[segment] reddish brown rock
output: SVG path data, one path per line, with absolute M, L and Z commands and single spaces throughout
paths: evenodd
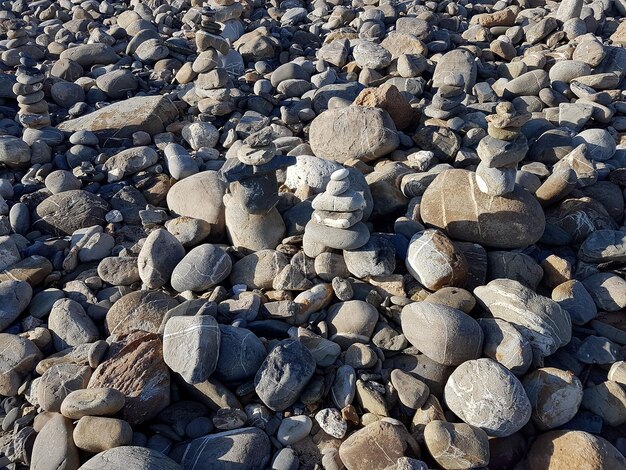
M 380 108 L 388 112 L 398 129 L 403 129 L 408 127 L 416 118 L 416 112 L 410 105 L 408 101 L 400 92 L 395 85 L 386 84 L 379 87 L 372 87 L 362 90 L 353 103 L 355 105 Z
M 110 357 L 95 370 L 89 384 L 88 388 L 105 387 L 116 389 L 125 395 L 126 401 L 121 413 L 123 419 L 127 421 L 133 426 L 153 418 L 164 408 L 170 404 L 170 376 L 169 371 L 163 359 L 162 342 L 159 335 L 137 331 L 119 339 L 111 345 Z

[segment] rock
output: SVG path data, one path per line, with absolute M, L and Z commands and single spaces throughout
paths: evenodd
M 157 229 L 149 234 L 144 243 L 138 256 L 137 261 L 139 275 L 141 279 L 148 288 L 155 289 L 159 288 L 166 284 L 170 279 L 175 268 L 185 255 L 185 249 L 179 241 L 165 229 Z M 166 252 L 168 256 L 163 256 Z
M 308 436 L 313 424 L 311 419 L 307 416 L 303 415 L 287 417 L 282 420 L 277 432 L 277 440 L 284 445 L 291 445 L 296 443 Z
M 569 313 L 572 323 L 576 325 L 582 325 L 592 320 L 597 314 L 597 309 L 593 298 L 582 283 L 577 280 L 569 280 L 555 287 L 552 292 L 551 296 L 552 300 L 556 301 L 561 307 Z
M 98 265 L 98 275 L 103 281 L 113 285 L 130 285 L 141 280 L 137 264 L 137 258 L 131 257 L 109 257 L 103 259 Z
M 163 292 L 155 291 L 134 291 L 125 295 L 115 302 L 106 315 L 105 326 L 110 335 L 122 335 L 127 334 L 134 330 L 141 330 L 147 332 L 158 332 L 161 324 L 168 310 L 172 309 L 178 305 L 177 301 Z
M 395 125 L 387 112 L 379 108 L 372 108 L 360 106 L 350 106 L 344 108 L 332 109 L 325 111 L 316 117 L 312 122 L 309 135 L 311 147 L 316 156 L 341 163 L 351 159 L 370 161 L 389 153 L 397 148 L 399 141 Z
M 532 470 L 537 470 L 549 468 L 560 469 L 570 468 L 583 461 L 591 468 L 597 469 L 608 468 L 619 468 L 626 465 L 626 460 L 620 452 L 604 438 L 581 431 L 559 430 L 542 434 L 533 444 L 528 453 L 527 469 Z
M 274 411 L 281 411 L 292 405 L 299 397 L 302 391 L 315 372 L 315 362 L 310 352 L 298 340 L 284 340 L 270 352 L 257 372 L 255 379 L 255 391 L 264 404 Z
M 619 276 L 609 273 L 597 273 L 583 279 L 582 283 L 593 299 L 598 309 L 609 311 L 616 311 L 626 307 L 626 281 Z
M 36 229 L 52 235 L 70 235 L 77 230 L 96 225 L 106 225 L 105 216 L 109 209 L 107 202 L 94 194 L 81 190 L 71 190 L 53 195 L 43 200 L 35 209 L 32 216 L 32 226 Z
M 231 284 L 242 284 L 254 289 L 271 289 L 274 278 L 290 263 L 286 256 L 279 252 L 271 249 L 256 251 L 258 252 L 249 254 L 238 261 L 233 265 L 230 275 L 230 280 Z
M 134 132 L 141 131 L 154 135 L 164 131 L 166 126 L 178 116 L 178 110 L 168 98 L 163 96 L 138 96 L 112 104 L 81 117 L 61 123 L 58 127 L 65 132 L 75 132 L 81 130 L 87 130 L 96 134 L 101 141 L 131 137 Z
M 26 308 L 30 302 L 32 297 L 32 288 L 27 282 L 14 280 L 0 281 L 0 331 L 3 331 L 13 323 Z
M 371 337 L 378 318 L 378 313 L 375 307 L 365 302 L 358 300 L 349 300 L 351 301 L 337 303 L 330 308 L 326 319 L 328 326 L 329 339 L 337 343 L 345 350 L 351 343 L 367 343 Z
M 531 404 L 520 381 L 505 367 L 490 359 L 484 358 L 468 361 L 459 366 L 450 376 L 446 384 L 444 392 L 445 400 L 450 410 L 468 424 L 482 428 L 490 437 L 504 437 L 509 436 L 523 427 L 529 420 L 531 416 Z
M 227 198 L 225 214 L 227 232 L 232 245 L 253 251 L 257 251 L 276 248 L 285 235 L 285 224 L 277 209 L 274 206 L 267 214 L 261 215 L 251 214 L 242 209 L 232 198 Z
M 95 64 L 106 65 L 117 62 L 118 57 L 113 48 L 105 44 L 99 43 L 93 43 L 91 44 L 81 44 L 63 51 L 60 55 L 60 59 L 65 60 L 70 60 L 79 64 L 84 68 L 89 68 Z
M 107 450 L 96 455 L 84 463 L 78 470 L 100 470 L 103 468 L 110 470 L 182 470 L 179 465 L 158 451 L 144 447 L 134 446 L 123 446 Z
M 14 335 L 5 333 L 0 333 L 0 348 L 4 351 L 0 359 L 0 394 L 9 397 L 17 395 L 19 389 L 26 375 L 33 371 L 36 365 L 43 357 L 42 353 L 33 342 L 28 339 Z
M 377 88 L 366 88 L 357 96 L 353 103 L 354 105 L 380 108 L 386 110 L 398 129 L 405 129 L 411 125 L 415 117 L 415 112 L 407 100 L 394 85 L 389 85 L 385 84 Z
M 519 376 L 525 373 L 531 365 L 533 358 L 533 354 L 530 342 L 520 332 L 513 324 L 503 320 L 495 318 L 480 318 L 478 322 L 483 332 L 484 337 L 483 346 L 483 355 L 492 359 L 500 363 L 508 369 L 515 375 Z
M 98 328 L 79 303 L 70 299 L 61 299 L 56 301 L 52 307 L 48 320 L 48 328 L 51 332 L 54 345 L 57 351 L 82 344 L 96 342 L 99 338 L 99 333 Z
M 31 159 L 31 150 L 26 142 L 16 137 L 8 135 L 0 135 L 0 162 L 12 167 L 17 167 L 29 163 Z
M 407 431 L 399 421 L 391 418 L 383 418 L 368 425 L 354 433 L 342 442 L 339 448 L 339 454 L 341 461 L 348 470 L 353 470 L 366 468 L 378 470 L 382 470 L 396 463 L 397 459 L 401 458 L 413 443 Z M 380 448 L 384 448 L 386 452 L 380 452 Z
M 154 417 L 170 403 L 170 375 L 167 367 L 163 360 L 162 343 L 158 335 L 153 333 L 135 332 L 121 339 L 115 348 L 116 352 L 96 368 L 89 382 L 88 388 L 114 388 L 125 395 L 125 404 L 121 412 L 121 417 L 131 425 L 140 424 Z
M 80 464 L 80 460 L 78 450 L 73 441 L 72 435 L 74 429 L 70 420 L 59 414 L 54 413 L 36 436 L 32 450 L 31 463 L 30 467 L 34 470 L 63 469 L 77 469 Z
M 433 87 L 438 88 L 443 87 L 446 77 L 451 75 L 456 76 L 462 76 L 466 92 L 469 92 L 473 87 L 476 81 L 477 68 L 475 62 L 475 56 L 468 51 L 461 49 L 456 49 L 444 54 L 437 62 L 433 76 Z
M 230 274 L 232 267 L 232 262 L 228 254 L 217 245 L 207 244 L 203 244 L 192 249 L 176 266 L 173 270 L 171 277 L 171 283 L 173 288 L 179 292 L 183 292 L 188 290 L 195 291 L 204 291 L 226 279 Z
M 116 179 L 120 179 L 126 176 L 134 174 L 151 166 L 157 163 L 159 157 L 156 151 L 150 147 L 143 146 L 123 150 L 110 158 L 104 163 L 104 168 L 109 174 L 109 180 L 111 180 L 111 175 L 114 174 Z
M 263 431 L 256 428 L 249 427 L 241 429 L 212 434 L 191 441 L 186 448 L 181 462 L 184 468 L 193 467 L 199 470 L 207 470 L 212 467 L 217 468 L 238 468 L 249 470 L 265 467 L 269 462 L 271 454 L 271 447 L 269 439 Z
M 496 279 L 484 286 L 477 287 L 473 292 L 479 302 L 492 316 L 512 323 L 531 344 L 535 356 L 544 357 L 554 353 L 558 348 L 570 342 L 572 329 L 570 315 L 552 300 L 537 294 L 517 281 L 502 279 Z
M 74 390 L 85 388 L 90 378 L 92 370 L 86 366 L 69 363 L 53 365 L 42 374 L 41 379 L 37 383 L 36 389 L 37 399 L 39 406 L 46 411 L 53 412 L 58 412 L 65 397 Z
M 420 211 L 422 219 L 425 223 L 446 231 L 449 236 L 455 239 L 474 242 L 495 248 L 510 249 L 524 247 L 534 243 L 543 235 L 545 220 L 543 211 L 536 199 L 525 190 L 517 186 L 513 192 L 504 196 L 488 196 L 478 190 L 473 174 L 465 170 L 454 170 L 441 172 L 429 186 L 423 196 Z M 460 202 L 468 200 L 474 201 L 471 205 Z M 449 192 L 452 187 L 455 191 Z
M 68 418 L 76 420 L 86 416 L 102 416 L 113 415 L 122 409 L 124 405 L 125 399 L 124 395 L 120 392 L 111 388 L 90 388 L 86 389 L 76 390 L 67 395 L 61 405 L 60 411 L 62 415 Z
M 626 403 L 626 391 L 616 382 L 608 380 L 597 385 L 585 389 L 582 401 L 582 407 L 591 411 L 602 418 L 605 423 L 615 427 L 623 425 L 626 421 L 626 414 L 624 406 Z
M 182 136 L 189 144 L 193 150 L 197 150 L 201 148 L 214 148 L 218 142 L 219 137 L 219 133 L 213 124 L 206 122 L 194 122 L 182 128 Z
M 482 429 L 463 423 L 449 423 L 439 420 L 434 420 L 427 424 L 424 431 L 425 444 L 433 457 L 444 469 L 465 468 L 479 468 L 489 464 L 489 449 L 488 436 Z
M 399 369 L 394 369 L 391 373 L 391 381 L 398 394 L 400 401 L 406 406 L 413 409 L 420 409 L 425 402 L 431 392 L 426 384 L 414 376 Z
M 347 424 L 338 410 L 334 408 L 328 408 L 320 410 L 315 416 L 315 419 L 322 429 L 325 432 L 331 436 L 340 439 L 344 437 L 347 431 Z
M 167 194 L 167 204 L 170 210 L 177 215 L 191 217 L 203 220 L 211 225 L 211 234 L 219 238 L 224 232 L 224 206 L 222 200 L 226 188 L 219 178 L 217 171 L 203 171 L 182 180 L 173 185 Z
M 220 325 L 220 334 L 219 357 L 215 372 L 215 377 L 220 380 L 226 383 L 237 382 L 252 378 L 257 372 L 267 355 L 265 347 L 259 338 L 249 330 L 228 325 Z
M 466 361 L 479 358 L 482 351 L 483 334 L 477 322 L 461 311 L 447 306 L 428 302 L 417 302 L 407 305 L 402 309 L 401 316 L 402 329 L 408 341 L 414 346 L 431 359 L 443 365 L 459 365 Z
M 91 416 L 85 416 L 80 418 L 73 433 L 73 438 L 76 446 L 80 449 L 91 453 L 101 452 L 113 448 L 130 444 L 133 437 L 133 430 L 127 422 L 119 419 Z
M 220 330 L 216 320 L 209 315 L 191 317 L 183 316 L 170 318 L 166 323 L 163 338 L 163 357 L 165 362 L 172 371 L 181 375 L 185 381 L 192 384 L 203 382 L 209 378 L 216 368 L 220 350 Z
M 407 269 L 416 280 L 429 290 L 438 290 L 444 287 L 453 286 L 464 286 L 468 272 L 468 266 L 465 257 L 443 233 L 437 230 L 429 229 L 417 233 L 411 238 L 407 252 L 406 263 Z

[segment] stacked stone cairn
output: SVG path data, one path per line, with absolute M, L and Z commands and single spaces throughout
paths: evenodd
M 350 187 L 349 171 L 344 168 L 333 172 L 324 192 L 315 197 L 312 203 L 313 211 L 312 218 L 306 225 L 303 242 L 303 248 L 306 255 L 313 258 L 317 256 L 328 249 L 349 250 L 354 250 L 366 244 L 370 237 L 369 229 L 362 221 L 363 213 L 366 203 L 362 194 Z
M 527 138 L 521 133 L 520 129 L 531 117 L 530 113 L 518 113 L 510 102 L 501 102 L 496 107 L 496 113 L 487 117 L 488 124 L 487 135 L 478 143 L 477 152 L 481 160 L 476 170 L 476 180 L 480 191 L 492 196 L 500 196 L 514 191 L 518 163 L 525 158 L 528 148 Z
M 220 178 L 229 185 L 229 194 L 224 195 L 224 203 L 226 207 L 226 222 L 228 228 L 230 216 L 237 214 L 234 219 L 239 220 L 242 214 L 248 221 L 251 216 L 264 218 L 269 225 L 272 220 L 282 220 L 276 208 L 279 199 L 276 172 L 296 163 L 295 157 L 278 155 L 276 147 L 272 142 L 273 138 L 271 128 L 267 127 L 250 135 L 244 139 L 237 150 L 236 157 L 228 159 L 220 171 Z M 234 243 L 239 246 L 243 246 L 236 243 L 237 238 L 236 231 L 245 232 L 245 228 L 239 227 L 233 227 L 229 231 Z M 251 245 L 243 248 L 253 249 Z
M 437 119 L 449 119 L 464 113 L 465 107 L 463 103 L 466 98 L 465 87 L 465 82 L 463 76 L 456 74 L 451 74 L 445 77 L 443 86 L 439 87 L 432 100 L 432 103 L 425 108 L 424 112 L 426 116 Z
M 36 67 L 37 62 L 24 53 L 20 53 L 20 64 L 17 68 L 16 78 L 18 82 L 13 85 L 13 90 L 16 95 L 19 107 L 18 118 L 21 125 L 26 128 L 40 129 L 51 125 L 51 120 L 48 110 L 48 106 L 43 89 L 44 74 Z

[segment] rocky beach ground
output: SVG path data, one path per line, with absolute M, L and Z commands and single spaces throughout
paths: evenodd
M 618 470 L 626 467 L 626 0 L 487 0 L 483 2 L 404 0 L 130 0 L 4 0 L 0 10 L 0 467 L 12 470 L 410 470 L 479 468 L 493 470 Z

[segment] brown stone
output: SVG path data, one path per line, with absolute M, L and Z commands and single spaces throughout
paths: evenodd
M 394 85 L 385 84 L 377 88 L 373 87 L 363 89 L 353 102 L 354 105 L 382 108 L 388 112 L 398 129 L 403 129 L 409 126 L 416 117 L 416 113 L 407 100 Z
M 170 373 L 163 359 L 162 342 L 158 334 L 136 331 L 118 340 L 111 345 L 111 356 L 95 370 L 88 386 L 89 388 L 104 387 L 113 388 L 123 393 L 127 400 L 121 412 L 122 417 L 132 425 L 140 424 L 154 417 L 170 403 Z

